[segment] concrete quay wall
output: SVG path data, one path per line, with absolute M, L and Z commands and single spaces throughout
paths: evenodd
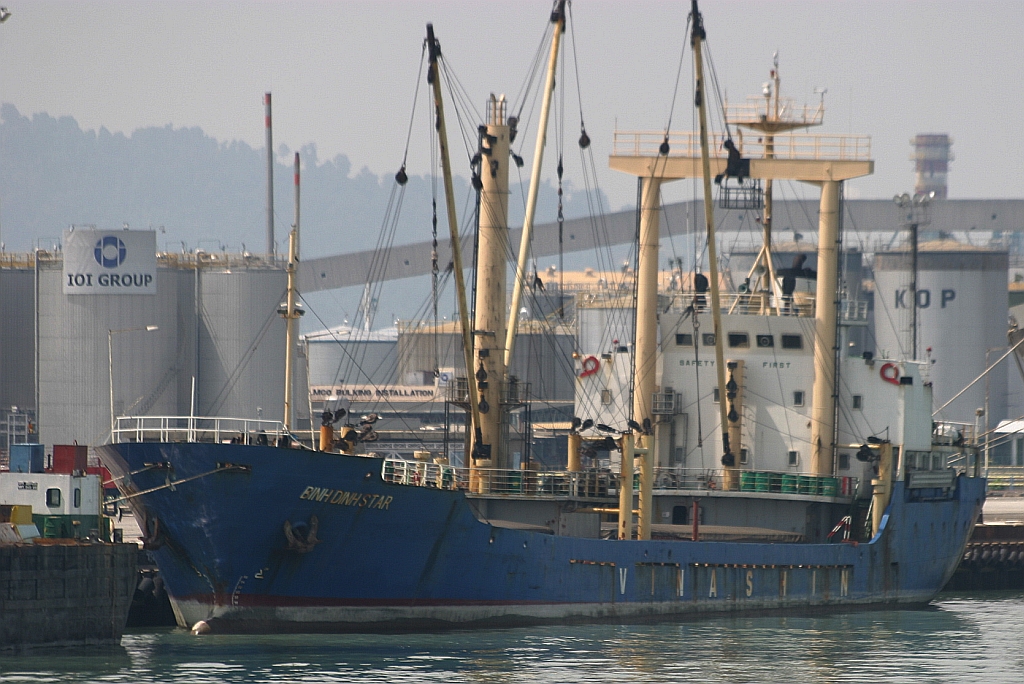
M 123 544 L 57 542 L 53 544 L 30 544 L 0 545 L 0 651 L 40 645 L 119 643 L 126 621 L 136 584 L 137 545 Z

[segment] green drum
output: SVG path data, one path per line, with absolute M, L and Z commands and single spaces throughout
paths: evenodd
M 789 474 L 781 474 L 781 493 L 797 493 L 798 489 L 798 476 Z
M 754 491 L 755 487 L 755 473 L 748 471 L 740 471 L 740 491 Z
M 755 480 L 755 491 L 762 492 L 769 492 L 769 473 L 765 472 L 754 472 Z
M 832 477 L 821 478 L 821 494 L 824 496 L 834 497 L 837 493 L 838 483 L 838 478 Z
M 798 490 L 800 494 L 817 494 L 817 478 L 810 476 L 802 476 L 798 476 Z

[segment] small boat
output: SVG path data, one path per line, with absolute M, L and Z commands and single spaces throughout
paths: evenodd
M 111 520 L 102 514 L 101 474 L 86 466 L 86 447 L 74 445 L 55 445 L 53 465 L 46 467 L 43 444 L 21 443 L 11 446 L 10 470 L 0 473 L 0 596 L 0 653 L 36 647 L 120 643 L 136 584 L 137 545 L 111 542 Z

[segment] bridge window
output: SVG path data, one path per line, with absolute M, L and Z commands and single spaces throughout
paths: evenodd
M 676 345 L 679 346 L 693 346 L 693 335 L 688 333 L 678 333 L 675 335 Z
M 773 335 L 767 334 L 758 334 L 756 337 L 756 343 L 758 348 L 774 348 L 774 339 Z
M 797 407 L 801 407 L 805 405 L 805 395 L 804 391 L 797 390 L 793 392 L 793 406 Z
M 798 334 L 792 335 L 783 334 L 781 337 L 782 349 L 803 349 L 802 336 Z
M 788 466 L 797 466 L 799 463 L 799 452 L 794 450 L 788 451 Z
M 849 470 L 850 466 L 850 457 L 849 453 L 840 453 L 838 456 L 838 468 L 841 470 Z
M 749 348 L 749 337 L 747 333 L 728 333 L 728 340 L 730 348 Z
M 716 337 L 714 333 L 703 333 L 702 336 L 702 342 L 704 346 L 715 346 L 716 342 Z
M 45 500 L 47 506 L 53 508 L 60 507 L 61 503 L 61 490 L 56 488 L 46 489 Z
M 748 450 L 745 448 L 741 448 L 740 453 L 739 462 L 742 464 L 748 464 Z
M 601 389 L 601 404 L 608 405 L 612 403 L 611 391 L 607 389 Z
M 863 399 L 862 395 L 852 395 L 852 408 L 858 410 L 863 409 Z

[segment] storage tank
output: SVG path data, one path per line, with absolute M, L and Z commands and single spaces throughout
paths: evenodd
M 35 407 L 34 350 L 34 269 L 29 255 L 7 254 L 0 253 L 0 319 L 0 410 L 8 410 L 13 406 L 28 408 Z
M 256 264 L 248 267 L 240 263 L 223 264 L 204 262 L 198 273 L 199 341 L 199 359 L 197 415 L 278 420 L 283 418 L 284 364 L 286 325 L 277 311 L 286 294 L 287 277 L 284 269 Z
M 345 326 L 340 326 L 304 335 L 309 355 L 309 382 L 312 387 L 346 384 L 370 384 L 377 385 L 400 384 L 422 384 L 405 381 L 397 377 L 397 356 L 398 332 L 396 328 L 373 331 L 365 331 Z
M 931 358 L 930 370 L 935 408 L 939 408 L 985 370 L 987 349 L 993 362 L 1006 350 L 1008 304 L 1007 291 L 1008 253 L 969 246 L 951 241 L 925 242 L 919 246 L 917 290 L 918 334 L 918 358 Z M 874 270 L 876 290 L 874 310 L 877 350 L 876 356 L 899 359 L 911 357 L 911 254 L 905 250 L 875 254 Z M 976 409 L 985 406 L 986 382 L 982 380 L 947 407 L 939 417 L 949 420 L 974 423 Z M 991 372 L 987 382 L 989 397 L 989 424 L 993 426 L 1006 415 L 1006 366 Z
M 172 269 L 156 268 L 155 294 L 127 294 L 119 292 L 69 295 L 64 292 L 64 262 L 62 253 L 39 253 L 38 258 L 38 352 L 39 403 L 37 416 L 40 440 L 45 443 L 101 444 L 108 440 L 110 425 L 110 377 L 112 376 L 115 415 L 129 414 L 172 415 L 178 413 L 178 321 L 179 273 Z M 157 330 L 147 331 L 147 326 L 157 326 Z

